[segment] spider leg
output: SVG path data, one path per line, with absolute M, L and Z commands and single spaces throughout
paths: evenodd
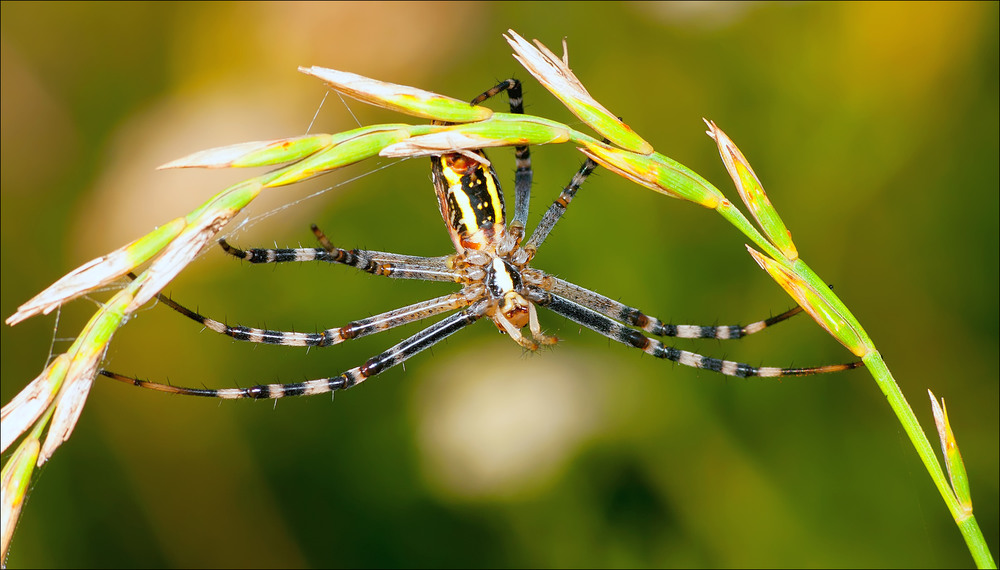
M 377 333 L 469 305 L 469 301 L 463 293 L 459 292 L 414 304 L 348 323 L 342 327 L 337 327 L 314 333 L 304 333 L 253 328 L 239 325 L 231 326 L 205 316 L 191 310 L 162 294 L 156 294 L 159 300 L 176 311 L 201 324 L 212 331 L 229 336 L 236 340 L 286 346 L 323 347 L 338 344 L 344 341 Z
M 512 340 L 516 342 L 524 348 L 533 352 L 539 349 L 539 345 L 537 341 L 528 338 L 523 335 L 520 330 L 503 315 L 498 313 L 494 317 L 494 321 L 499 324 Z
M 436 257 L 430 258 L 356 249 L 346 250 L 333 246 L 320 229 L 313 224 L 312 229 L 323 246 L 318 248 L 270 249 L 255 248 L 244 250 L 234 247 L 224 240 L 218 242 L 226 253 L 254 264 L 311 261 L 318 261 L 343 264 L 371 274 L 400 279 L 416 279 L 434 281 L 462 282 L 462 273 L 448 265 L 449 256 Z
M 452 256 L 426 257 L 354 249 L 349 251 L 335 247 L 316 224 L 312 224 L 311 229 L 324 249 L 336 258 L 335 262 L 342 263 L 373 274 L 402 279 L 416 279 L 432 281 L 462 281 L 460 272 L 455 270 L 451 264 Z
M 542 220 L 538 224 L 524 247 L 533 256 L 562 216 L 580 187 L 597 166 L 596 162 L 588 158 L 543 216 Z
M 655 335 L 682 338 L 695 338 L 736 339 L 758 332 L 802 312 L 802 308 L 797 306 L 778 315 L 743 326 L 739 325 L 719 326 L 678 325 L 665 323 L 638 310 L 602 295 L 561 279 L 547 275 L 541 282 L 541 288 L 605 316 L 625 324 L 639 328 L 648 333 Z
M 430 326 L 383 352 L 367 360 L 364 364 L 346 371 L 338 376 L 285 384 L 264 384 L 242 389 L 238 388 L 222 389 L 201 389 L 166 385 L 133 378 L 105 370 L 99 372 L 104 376 L 137 386 L 169 393 L 226 399 L 273 399 L 291 396 L 312 395 L 350 388 L 401 363 L 476 321 L 484 315 L 489 305 L 489 301 L 483 300 Z
M 557 343 L 559 339 L 556 337 L 542 333 L 541 328 L 536 309 L 535 304 L 531 303 L 528 305 L 529 319 L 529 329 L 534 339 L 543 345 L 553 345 Z
M 536 287 L 529 287 L 526 296 L 530 300 L 555 312 L 577 323 L 620 343 L 639 349 L 655 357 L 670 360 L 686 366 L 708 370 L 731 376 L 742 377 L 769 377 L 800 376 L 848 370 L 863 365 L 860 361 L 844 364 L 804 368 L 755 367 L 748 364 L 708 357 L 666 345 L 599 313 L 570 300 Z

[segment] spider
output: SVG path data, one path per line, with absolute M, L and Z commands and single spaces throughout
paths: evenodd
M 254 264 L 311 261 L 343 264 L 376 275 L 394 278 L 454 282 L 463 286 L 456 292 L 315 333 L 288 332 L 227 325 L 191 310 L 160 294 L 159 301 L 210 329 L 238 340 L 287 346 L 329 346 L 456 310 L 456 312 L 338 376 L 285 384 L 262 384 L 246 388 L 200 389 L 154 383 L 102 370 L 100 374 L 142 387 L 178 394 L 229 399 L 263 399 L 316 394 L 348 389 L 399 364 L 482 318 L 490 318 L 500 331 L 529 351 L 557 343 L 558 338 L 542 333 L 536 307 L 544 307 L 613 340 L 676 363 L 738 377 L 773 377 L 810 375 L 856 368 L 861 362 L 806 368 L 755 367 L 747 364 L 703 356 L 669 346 L 642 333 L 665 337 L 734 339 L 763 330 L 802 311 L 799 307 L 746 326 L 703 326 L 667 324 L 632 307 L 529 266 L 532 259 L 597 164 L 588 158 L 548 209 L 530 237 L 524 241 L 532 177 L 529 147 L 516 145 L 515 200 L 513 219 L 506 219 L 504 197 L 495 172 L 482 150 L 450 153 L 432 157 L 432 179 L 440 210 L 456 253 L 439 257 L 422 257 L 356 249 L 347 250 L 334 246 L 317 226 L 311 226 L 321 248 L 239 250 L 221 239 L 219 244 L 226 253 Z M 521 86 L 517 79 L 507 79 L 472 100 L 474 106 L 506 91 L 511 113 L 523 114 Z

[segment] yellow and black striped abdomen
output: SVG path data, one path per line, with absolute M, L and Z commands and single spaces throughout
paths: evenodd
M 502 191 L 492 168 L 465 155 L 454 153 L 433 158 L 434 179 L 443 217 L 447 225 L 453 241 L 459 251 L 468 248 L 480 250 L 494 248 L 504 229 L 504 201 Z M 480 156 L 486 157 L 479 151 Z

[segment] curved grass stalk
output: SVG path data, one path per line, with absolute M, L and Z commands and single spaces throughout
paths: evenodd
M 712 185 L 683 166 L 654 152 L 636 152 L 593 143 L 584 145 L 583 152 L 606 167 L 638 183 L 671 196 L 682 198 L 716 210 L 766 253 L 761 254 L 748 247 L 753 258 L 828 332 L 864 362 L 905 430 L 960 530 L 978 567 L 997 568 L 972 511 L 971 499 L 956 443 L 945 420 L 938 420 L 945 456 L 952 478 L 949 484 L 927 437 L 873 342 L 847 307 L 805 262 L 801 260 L 788 232 L 742 153 L 714 123 L 708 122 L 711 136 L 718 144 L 723 160 L 743 199 L 763 231 L 764 236 Z M 569 90 L 554 94 L 583 121 L 615 143 L 615 117 L 609 113 L 595 120 L 578 108 L 594 109 L 588 94 L 569 68 L 567 54 L 560 59 L 536 40 L 533 46 L 510 29 L 508 41 L 515 51 L 517 59 L 550 90 L 555 86 L 569 86 Z M 619 134 L 626 138 L 633 133 L 629 129 Z

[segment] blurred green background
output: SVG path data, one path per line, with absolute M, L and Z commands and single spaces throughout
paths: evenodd
M 996 558 L 998 545 L 998 3 L 868 3 L 84 4 L 2 4 L 2 316 L 68 271 L 149 231 L 252 172 L 155 172 L 157 164 L 215 145 L 288 136 L 311 132 L 339 132 L 357 125 L 406 119 L 331 95 L 295 67 L 318 64 L 468 99 L 510 75 L 525 81 L 526 112 L 579 124 L 515 62 L 500 34 L 510 27 L 555 49 L 566 36 L 573 69 L 594 95 L 664 153 L 688 165 L 736 198 L 701 117 L 717 121 L 749 158 L 808 261 L 865 324 L 927 430 L 933 430 L 926 389 L 946 398 L 971 481 L 975 513 Z M 879 390 L 865 371 L 779 382 L 729 379 L 651 359 L 542 311 L 543 327 L 564 339 L 556 348 L 531 356 L 483 323 L 332 401 L 326 397 L 270 402 L 222 402 L 174 397 L 98 380 L 73 437 L 36 478 L 8 560 L 10 567 L 284 566 L 711 566 L 970 566 L 971 558 L 949 514 Z M 743 237 L 712 212 L 672 200 L 603 172 L 593 176 L 537 258 L 537 266 L 677 323 L 726 324 L 756 320 L 786 309 L 791 300 L 746 256 Z M 262 197 L 231 239 L 242 246 L 313 246 L 308 224 L 316 221 L 339 245 L 425 255 L 446 254 L 450 246 L 433 197 L 426 160 L 377 160 Z M 167 288 L 177 300 L 232 323 L 312 331 L 448 292 L 448 285 L 383 280 L 331 266 L 248 267 L 212 250 Z M 319 351 L 233 343 L 158 305 L 142 311 L 115 337 L 105 366 L 119 372 L 184 385 L 225 387 L 338 374 L 418 329 L 411 327 Z M 78 332 L 95 305 L 79 299 L 60 313 L 2 329 L 2 398 L 7 403 Z M 805 317 L 739 343 L 683 342 L 685 348 L 757 364 L 812 365 L 852 360 L 850 355 Z M 582 160 L 577 150 L 559 146 L 534 149 L 533 225 Z M 513 169 L 509 151 L 490 154 L 509 189 Z

